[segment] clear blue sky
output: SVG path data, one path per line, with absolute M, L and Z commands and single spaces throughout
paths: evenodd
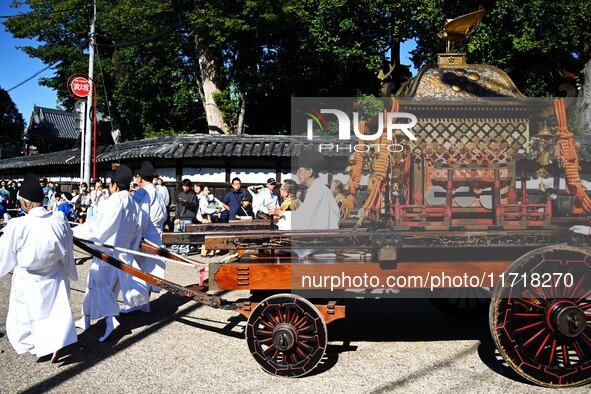
M 39 59 L 31 58 L 21 50 L 17 49 L 18 46 L 36 45 L 36 41 L 15 39 L 10 33 L 6 31 L 4 25 L 0 23 L 0 87 L 6 90 L 10 89 L 27 79 L 47 66 Z M 38 84 L 41 77 L 51 77 L 54 71 L 51 67 L 29 81 L 9 92 L 10 96 L 28 125 L 34 105 L 50 108 L 58 108 L 56 91 Z M 18 9 L 10 8 L 8 0 L 0 0 L 0 16 L 14 15 L 27 11 L 28 7 Z M 408 51 L 412 50 L 415 45 L 414 41 L 407 41 L 402 44 L 401 63 L 409 65 L 412 63 L 408 59 Z M 66 80 L 62 89 L 67 90 Z M 416 71 L 412 67 L 411 72 L 415 75 Z M 0 22 L 6 21 L 3 17 Z
M 39 59 L 31 58 L 21 50 L 16 48 L 17 46 L 36 45 L 36 41 L 15 39 L 6 31 L 4 25 L 0 23 L 0 87 L 6 90 L 10 89 L 47 66 Z M 40 86 L 38 82 L 40 77 L 50 77 L 54 71 L 49 69 L 22 85 L 9 92 L 10 96 L 25 120 L 28 124 L 34 105 L 51 108 L 57 108 L 57 95 L 55 91 L 46 87 Z M 23 12 L 23 9 L 8 8 L 9 0 L 0 0 L 0 16 L 13 15 Z M 66 81 L 64 81 L 64 88 L 66 91 Z M 6 21 L 3 17 L 0 22 Z

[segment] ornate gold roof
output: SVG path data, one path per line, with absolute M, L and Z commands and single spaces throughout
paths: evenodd
M 440 99 L 462 99 L 478 97 L 505 97 L 510 98 L 525 97 L 517 88 L 506 73 L 494 66 L 475 64 L 466 64 L 464 54 L 455 54 L 447 53 L 438 55 L 438 66 L 425 66 L 418 74 L 403 85 L 396 94 L 397 97 L 431 98 Z

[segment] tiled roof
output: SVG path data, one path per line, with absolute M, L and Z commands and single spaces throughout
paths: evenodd
M 97 146 L 97 163 L 151 159 L 216 158 L 282 158 L 287 159 L 298 156 L 305 148 L 325 144 L 337 144 L 336 137 L 315 137 L 314 141 L 308 141 L 305 136 L 265 135 L 227 135 L 187 134 L 180 135 L 131 141 L 112 145 Z M 0 160 L 0 170 L 18 169 L 54 165 L 80 165 L 80 149 L 72 149 L 51 153 Z M 591 136 L 576 137 L 576 141 L 581 145 L 579 156 L 582 161 L 591 162 Z M 347 157 L 351 154 L 349 150 L 350 141 L 339 142 L 339 149 L 323 150 L 325 155 L 331 157 Z
M 30 137 L 71 140 L 76 140 L 80 133 L 74 129 L 74 114 L 71 112 L 35 106 L 33 112 L 28 130 L 27 131 Z
M 320 144 L 336 143 L 334 137 L 315 138 L 313 142 L 307 140 L 305 136 L 263 135 L 227 135 L 187 134 L 180 135 L 131 141 L 112 145 L 97 146 L 97 163 L 122 160 L 147 159 L 172 159 L 213 157 L 226 158 L 266 158 L 274 157 L 287 159 L 298 156 L 305 148 Z M 75 149 L 4 160 L 0 160 L 0 170 L 36 167 L 50 165 L 74 165 L 80 163 L 80 149 Z M 341 149 L 337 152 L 335 148 L 330 152 L 326 152 L 326 156 L 333 156 L 346 157 L 350 155 L 348 150 L 349 141 L 340 146 L 347 145 L 347 149 Z

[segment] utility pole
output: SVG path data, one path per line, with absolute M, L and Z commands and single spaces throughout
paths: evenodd
M 91 119 L 93 99 L 94 89 L 94 82 L 93 78 L 94 66 L 95 36 L 96 10 L 96 0 L 93 0 L 93 14 L 91 22 L 90 35 L 89 62 L 89 69 L 88 74 L 93 85 L 87 98 L 85 130 L 85 138 L 83 138 L 84 144 L 84 160 L 83 181 L 87 183 L 90 187 L 91 171 L 91 151 L 93 136 L 93 119 Z
M 84 175 L 84 167 L 85 159 L 84 155 L 85 143 L 85 133 L 86 103 L 86 99 L 82 99 L 77 101 L 75 105 L 74 116 L 74 126 L 75 130 L 80 132 L 81 140 L 81 152 L 80 175 L 80 183 L 85 182 Z

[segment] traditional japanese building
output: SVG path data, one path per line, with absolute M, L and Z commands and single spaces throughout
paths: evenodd
M 80 131 L 75 129 L 74 124 L 74 113 L 60 110 L 35 106 L 29 122 L 29 126 L 23 135 L 24 147 L 23 152 L 26 156 L 58 151 L 74 147 L 80 135 Z

